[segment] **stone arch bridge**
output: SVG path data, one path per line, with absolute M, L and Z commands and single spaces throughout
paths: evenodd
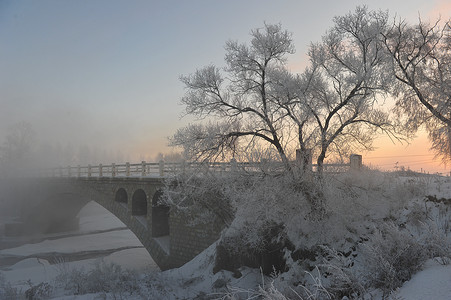
M 5 231 L 11 235 L 24 233 L 61 231 L 73 225 L 75 220 L 78 227 L 77 213 L 90 201 L 95 201 L 108 210 L 122 221 L 136 236 L 147 250 L 161 270 L 178 267 L 189 261 L 217 240 L 224 226 L 219 220 L 212 220 L 211 224 L 193 225 L 184 215 L 171 210 L 158 201 L 164 185 L 164 179 L 159 177 L 56 177 L 54 178 L 38 178 L 22 180 L 22 186 L 28 188 L 16 190 L 15 197 L 28 200 L 23 201 L 22 210 L 22 223 L 8 226 Z
M 27 182 L 23 179 L 19 180 L 14 198 L 31 199 L 31 201 L 24 201 L 21 224 L 7 226 L 6 232 L 12 234 L 16 231 L 29 232 L 34 230 L 47 232 L 52 231 L 62 231 L 65 227 L 69 227 L 82 207 L 89 201 L 97 202 L 121 220 L 138 238 L 162 270 L 178 267 L 189 261 L 219 238 L 224 225 L 221 220 L 211 220 L 210 224 L 194 225 L 184 215 L 170 209 L 158 201 L 161 195 L 165 176 L 170 173 L 200 170 L 206 174 L 210 172 L 235 172 L 239 170 L 250 172 L 260 171 L 263 165 L 267 169 L 266 164 L 244 162 L 238 163 L 233 160 L 229 163 L 216 163 L 204 164 L 191 163 L 165 164 L 162 160 L 158 163 L 148 163 L 144 161 L 138 164 L 106 165 L 68 167 L 47 170 L 45 178 L 37 176 Z M 327 167 L 342 169 L 359 169 L 363 163 L 360 155 L 352 155 L 349 164 L 331 164 Z

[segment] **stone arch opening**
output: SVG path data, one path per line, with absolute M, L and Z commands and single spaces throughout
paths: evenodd
M 137 189 L 134 193 L 132 197 L 132 215 L 137 216 L 147 216 L 147 198 L 146 193 L 141 189 Z
M 115 201 L 125 205 L 126 206 L 128 202 L 128 196 L 126 190 L 123 188 L 119 188 L 116 193 L 115 197 Z
M 157 190 L 152 199 L 152 236 L 156 237 L 169 236 L 169 206 L 162 203 L 160 200 L 163 194 L 162 190 Z

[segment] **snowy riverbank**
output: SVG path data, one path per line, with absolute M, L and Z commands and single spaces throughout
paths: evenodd
M 25 290 L 29 288 L 31 284 L 36 285 L 42 282 L 52 282 L 63 269 L 69 269 L 82 268 L 86 270 L 93 268 L 96 262 L 101 259 L 106 263 L 112 263 L 120 266 L 124 269 L 128 269 L 140 272 L 151 272 L 159 270 L 146 250 L 132 232 L 126 228 L 122 222 L 102 207 L 94 202 L 90 202 L 82 210 L 79 215 L 80 221 L 80 229 L 75 232 L 69 232 L 38 237 L 31 237 L 35 240 L 43 240 L 36 243 L 25 243 L 24 237 L 16 238 L 25 244 L 16 247 L 0 250 L 0 260 L 15 262 L 13 265 L 0 265 L 0 274 L 15 288 Z M 10 243 L 12 238 L 8 238 Z
M 164 299 L 245 299 L 259 295 L 270 295 L 270 299 L 287 299 L 272 286 L 273 278 L 261 275 L 260 270 L 242 267 L 237 270 L 239 275 L 228 271 L 213 272 L 215 253 L 215 243 L 190 262 L 180 268 L 161 272 L 135 236 L 116 217 L 94 202 L 90 202 L 80 213 L 80 229 L 77 231 L 32 238 L 40 242 L 23 244 L 19 246 L 0 250 L 0 258 L 10 258 L 11 263 L 0 266 L 0 289 L 2 284 L 17 291 L 17 295 L 23 294 L 32 287 L 40 287 L 45 292 L 47 287 L 49 299 Z M 414 276 L 387 299 L 420 300 L 451 300 L 451 265 L 444 265 L 430 258 Z M 55 283 L 62 276 L 87 276 L 90 271 L 99 272 L 101 276 L 108 275 L 122 284 L 131 278 L 131 283 L 123 290 L 109 290 L 93 293 L 74 292 L 74 287 L 67 289 Z M 451 185 L 449 180 L 428 183 L 428 191 L 441 190 L 441 196 L 451 198 Z M 367 292 L 365 299 L 378 300 L 383 299 L 380 289 Z M 401 216 L 412 216 L 411 210 L 418 206 L 412 205 L 406 207 Z M 83 278 L 75 277 L 75 281 L 83 282 Z M 312 271 L 313 279 L 318 280 L 316 273 Z M 451 219 L 449 211 L 444 220 Z M 130 275 L 127 270 L 132 270 L 134 275 Z M 115 283 L 106 284 L 111 288 Z M 122 273 L 127 278 L 122 280 Z

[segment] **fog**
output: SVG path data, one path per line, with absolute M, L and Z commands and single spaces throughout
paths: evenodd
M 188 74 L 207 64 L 223 65 L 224 43 L 229 39 L 248 40 L 250 30 L 259 26 L 264 22 L 280 23 L 292 32 L 297 52 L 289 61 L 292 71 L 300 72 L 306 64 L 305 55 L 309 43 L 319 39 L 324 30 L 330 26 L 333 16 L 347 12 L 357 4 L 350 0 L 346 4 L 332 2 L 324 12 L 323 4 L 292 2 L 288 8 L 277 3 L 248 2 L 206 3 L 202 2 L 173 4 L 162 2 L 135 3 L 111 2 L 56 3 L 51 1 L 27 2 L 1 1 L 0 6 L 0 43 L 0 145 L 8 134 L 9 127 L 20 122 L 28 122 L 36 133 L 35 150 L 54 148 L 90 149 L 95 159 L 102 157 L 106 160 L 121 158 L 132 161 L 150 160 L 161 152 L 168 152 L 167 138 L 191 120 L 186 118 L 179 120 L 183 108 L 177 104 L 185 92 L 178 76 Z M 434 5 L 418 0 L 408 6 L 416 8 L 402 15 L 417 18 L 419 7 L 426 12 L 435 10 Z M 398 11 L 406 6 L 385 1 L 380 8 Z M 56 164 L 65 164 L 71 161 L 57 161 Z M 323 11 L 313 15 L 311 11 Z
M 110 117 L 101 112 L 97 113 L 88 111 L 83 107 L 69 104 L 63 105 L 57 102 L 49 105 L 43 105 L 39 103 L 29 103 L 26 110 L 20 105 L 6 103 L 7 110 L 2 110 L 0 140 L 0 144 L 4 144 L 7 138 L 18 124 L 24 122 L 29 124 L 33 131 L 32 147 L 29 154 L 38 159 L 43 159 L 54 165 L 73 163 L 94 163 L 117 162 L 125 160 L 130 160 L 134 161 L 150 159 L 158 153 L 167 151 L 166 142 L 166 137 L 171 134 L 171 129 L 154 128 L 142 118 L 141 121 L 135 121 L 133 116 L 120 116 L 120 113 L 114 113 L 119 117 Z M 56 151 L 65 153 L 51 153 Z M 49 148 L 55 150 L 49 152 Z

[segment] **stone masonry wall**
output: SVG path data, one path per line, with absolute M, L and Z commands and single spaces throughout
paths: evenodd
M 170 253 L 174 260 L 173 264 L 182 265 L 193 258 L 207 248 L 219 238 L 220 234 L 224 227 L 223 223 L 217 220 L 212 220 L 212 222 L 207 224 L 192 224 L 193 216 L 187 216 L 182 213 L 172 212 L 170 218 Z

